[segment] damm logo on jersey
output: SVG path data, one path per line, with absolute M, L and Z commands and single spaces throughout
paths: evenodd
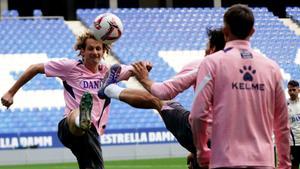
M 98 89 L 102 86 L 103 82 L 103 79 L 99 79 L 101 80 L 84 80 L 80 82 L 80 84 L 81 88 L 86 89 Z
M 265 85 L 262 83 L 257 83 L 253 82 L 254 78 L 255 73 L 256 75 L 256 70 L 251 67 L 253 66 L 249 65 L 249 66 L 244 65 L 239 71 L 241 73 L 243 81 L 241 82 L 232 82 L 232 89 L 239 90 L 251 90 L 264 91 L 265 89 Z

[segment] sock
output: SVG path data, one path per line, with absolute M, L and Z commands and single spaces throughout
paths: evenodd
M 117 99 L 119 100 L 120 93 L 126 88 L 119 87 L 119 86 L 115 84 L 111 84 L 105 88 L 104 92 L 107 97 Z
M 75 119 L 75 125 L 78 127 L 80 127 L 79 114 Z

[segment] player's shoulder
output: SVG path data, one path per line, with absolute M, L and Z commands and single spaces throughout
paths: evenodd
M 47 65 L 54 65 L 59 66 L 59 65 L 63 66 L 72 67 L 73 65 L 75 66 L 81 63 L 82 61 L 71 59 L 67 58 L 63 58 L 61 59 L 52 59 L 45 63 Z
M 263 64 L 272 68 L 279 69 L 279 66 L 276 61 L 272 59 L 264 54 L 258 51 L 254 50 L 253 49 L 253 54 L 254 52 L 256 56 L 259 56 L 256 58 L 259 58 L 261 63 L 263 63 Z
M 104 71 L 102 72 L 107 72 L 111 66 L 113 64 L 108 63 L 103 60 L 101 60 L 99 66 L 99 70 Z
M 221 50 L 219 51 L 218 51 L 209 55 L 208 55 L 202 60 L 201 64 L 206 64 L 215 63 L 219 61 L 221 59 L 225 52 L 223 51 L 225 50 Z
M 190 62 L 189 62 L 183 66 L 182 70 L 193 70 L 199 67 L 199 66 L 203 60 L 205 58 L 198 58 L 200 59 L 196 59 Z

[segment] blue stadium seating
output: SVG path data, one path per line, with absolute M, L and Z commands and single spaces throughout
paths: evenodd
M 121 38 L 114 44 L 113 49 L 122 63 L 128 64 L 138 60 L 149 60 L 155 65 L 149 77 L 156 81 L 162 81 L 167 79 L 175 74 L 175 70 L 168 65 L 163 59 L 158 56 L 158 51 L 201 50 L 205 49 L 207 40 L 206 33 L 206 27 L 221 27 L 223 23 L 222 18 L 225 8 L 143 8 L 125 8 L 123 9 L 80 9 L 76 11 L 78 19 L 80 20 L 87 26 L 91 25 L 93 20 L 98 14 L 106 12 L 111 12 L 120 17 L 124 25 L 124 32 Z M 75 41 L 75 37 L 67 27 L 63 19 L 4 19 L 0 21 L 0 48 L 1 54 L 46 53 L 48 57 L 52 58 L 59 57 L 66 57 L 73 58 L 76 54 L 72 48 Z M 251 40 L 253 46 L 261 51 L 271 58 L 276 60 L 283 70 L 291 75 L 292 78 L 300 80 L 300 66 L 294 62 L 300 43 L 300 38 L 280 21 L 280 20 L 265 8 L 253 8 L 256 19 L 256 31 L 254 36 Z M 39 108 L 17 108 L 9 110 L 4 110 L 0 109 L 0 119 L 2 119 L 0 126 L 0 133 L 12 133 L 50 131 L 56 131 L 57 124 L 63 115 L 63 108 L 59 107 L 43 107 Z M 158 128 L 165 127 L 159 115 L 150 110 L 145 110 L 135 109 L 119 101 L 113 100 L 111 106 L 111 112 L 109 120 L 108 130 L 121 129 Z M 30 84 L 24 87 L 24 90 L 47 90 L 60 89 L 63 87 L 54 79 L 46 79 L 43 77 L 37 77 Z M 179 95 L 176 99 L 189 109 L 193 100 L 193 88 Z M 4 11 L 2 16 L 15 18 L 17 16 L 16 12 Z M 20 75 L 20 71 L 17 70 L 10 73 L 15 80 Z
M 43 75 L 37 75 L 37 76 L 26 84 L 24 85 L 23 89 L 26 90 L 44 90 L 46 89 L 51 90 L 58 89 L 62 89 L 62 85 L 59 82 L 59 81 L 52 77 L 46 77 Z M 23 72 L 12 72 L 10 73 L 13 77 L 15 81 L 16 80 L 20 77 Z
M 33 132 L 44 132 L 57 131 L 57 125 L 59 121 L 63 116 L 63 108 L 55 108 L 51 109 L 47 108 L 43 107 L 45 108 L 35 108 L 31 109 L 27 108 L 21 109 L 18 108 L 10 110 L 2 110 L 0 113 L 0 117 L 2 120 L 2 122 L 0 126 L 0 133 L 12 133 Z
M 289 17 L 295 21 L 295 22 L 299 24 L 297 25 L 300 25 L 300 7 L 288 7 L 286 8 L 287 16 Z
M 63 19 L 40 19 L 36 20 L 30 19 L 18 19 L 11 18 L 7 19 L 0 20 L 0 37 L 1 35 L 0 44 L 0 50 L 2 54 L 13 53 L 46 53 L 50 58 L 57 57 L 74 57 L 75 53 L 72 48 L 75 41 L 75 37 L 72 33 L 68 28 Z
M 94 18 L 101 13 L 107 12 L 111 12 L 120 17 L 124 25 L 124 32 L 121 38 L 115 45 L 113 49 L 121 61 L 128 64 L 137 60 L 149 60 L 154 64 L 154 68 L 151 72 L 150 77 L 156 81 L 161 81 L 166 79 L 175 74 L 174 70 L 167 65 L 158 55 L 158 51 L 163 50 L 171 51 L 178 50 L 200 50 L 205 48 L 206 42 L 206 27 L 221 27 L 223 23 L 222 18 L 225 8 L 155 8 L 135 9 L 133 8 L 129 9 L 125 8 L 123 9 L 82 9 L 77 11 L 77 16 L 82 22 L 88 26 L 92 23 Z M 290 73 L 293 79 L 300 79 L 299 66 L 294 63 L 297 50 L 300 45 L 300 38 L 292 31 L 287 27 L 275 16 L 265 8 L 253 8 L 254 13 L 256 20 L 256 32 L 254 36 L 251 40 L 253 46 L 261 51 L 271 58 L 276 60 L 279 64 L 286 72 Z M 192 101 L 192 90 L 179 96 L 178 99 L 183 105 L 189 108 Z

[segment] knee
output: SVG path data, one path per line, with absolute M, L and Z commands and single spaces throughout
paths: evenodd
M 162 106 L 162 101 L 158 98 L 150 94 L 149 93 L 148 99 L 150 103 L 151 103 L 153 108 L 159 111 L 160 111 L 163 105 Z

